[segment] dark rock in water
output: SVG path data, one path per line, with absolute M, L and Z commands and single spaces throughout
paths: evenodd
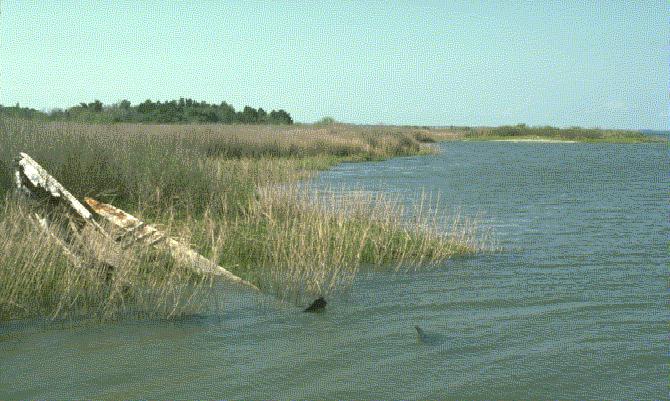
M 304 312 L 319 312 L 323 310 L 327 304 L 327 303 L 323 297 L 319 297 L 321 298 L 316 299 L 309 307 L 304 310 Z

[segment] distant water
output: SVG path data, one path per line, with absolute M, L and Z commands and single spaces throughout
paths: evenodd
M 239 290 L 223 289 L 224 313 L 167 322 L 128 322 L 101 324 L 46 325 L 34 322 L 0 323 L 0 398 L 237 398 L 568 399 L 668 399 L 668 360 L 668 199 L 670 163 L 666 144 L 639 145 L 455 142 L 441 144 L 441 155 L 397 159 L 376 163 L 344 164 L 319 176 L 316 185 L 337 187 L 344 185 L 395 194 L 409 203 L 421 190 L 439 194 L 449 209 L 473 216 L 481 212 L 486 225 L 493 227 L 503 252 L 453 260 L 435 270 L 410 273 L 361 273 L 351 291 L 330 301 L 325 313 L 307 315 L 295 308 Z M 418 341 L 414 325 L 422 327 L 428 341 Z

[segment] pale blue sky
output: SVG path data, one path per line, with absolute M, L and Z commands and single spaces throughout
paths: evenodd
M 165 100 L 183 96 L 213 102 L 227 101 L 239 109 L 245 105 L 287 109 L 297 121 L 310 122 L 327 115 L 346 122 L 436 125 L 495 125 L 515 123 L 663 129 L 668 129 L 670 10 L 669 1 L 513 1 L 357 2 L 119 1 L 2 1 L 0 21 L 0 103 L 39 108 L 65 107 L 97 99 L 109 104 L 128 97 L 134 104 L 147 98 Z

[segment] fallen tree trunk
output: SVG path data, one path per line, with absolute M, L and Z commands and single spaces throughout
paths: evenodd
M 171 254 L 175 259 L 189 263 L 194 269 L 200 273 L 211 274 L 220 276 L 230 281 L 248 286 L 256 290 L 259 290 L 255 285 L 235 275 L 223 267 L 219 266 L 180 242 L 168 236 L 153 225 L 144 223 L 143 221 L 128 213 L 111 205 L 100 202 L 86 196 L 85 202 L 95 213 L 122 230 L 127 235 L 131 237 L 131 241 L 136 242 L 141 242 L 153 246 L 164 246 Z

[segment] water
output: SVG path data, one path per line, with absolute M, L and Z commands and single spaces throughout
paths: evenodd
M 17 398 L 402 398 L 459 398 L 668 399 L 668 190 L 670 165 L 666 145 L 637 145 L 455 142 L 441 144 L 441 155 L 398 159 L 377 163 L 344 164 L 319 176 L 317 185 L 336 187 L 343 185 L 391 193 L 409 202 L 422 190 L 440 195 L 449 209 L 468 215 L 483 214 L 484 224 L 493 227 L 503 252 L 453 260 L 435 270 L 409 273 L 362 273 L 351 291 L 331 300 L 324 314 L 302 314 L 297 308 L 237 290 L 226 289 L 223 313 L 174 321 L 51 324 L 22 322 L 0 324 L 0 399 Z M 426 332 L 426 341 L 418 341 L 414 324 Z

